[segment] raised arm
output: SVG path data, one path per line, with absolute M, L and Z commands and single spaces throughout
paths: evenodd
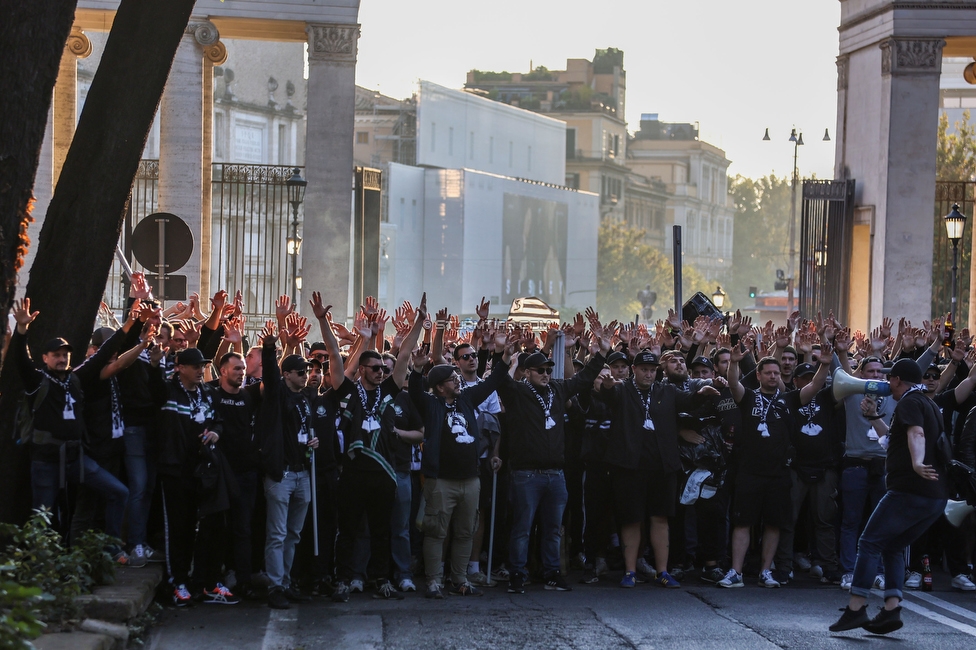
M 410 332 L 405 337 L 396 361 L 392 375 L 397 385 L 402 386 L 403 382 L 407 375 L 411 355 L 416 347 L 419 340 L 420 335 L 423 330 L 423 324 L 427 317 L 426 292 L 422 297 L 415 317 L 415 321 L 411 328 Z
M 806 405 L 810 403 L 816 395 L 825 385 L 831 363 L 830 359 L 826 358 L 821 358 L 819 362 L 818 368 L 811 382 L 805 386 L 800 391 L 800 401 L 802 405 Z
M 740 363 L 746 354 L 741 342 L 730 348 L 730 361 L 727 380 L 734 400 L 737 403 L 741 402 L 745 394 L 745 389 L 740 382 L 739 361 Z
M 338 391 L 342 384 L 344 376 L 343 367 L 343 361 L 339 344 L 332 325 L 330 314 L 331 305 L 324 306 L 319 292 L 313 292 L 310 302 L 313 312 L 319 324 L 323 340 L 326 345 L 330 363 L 329 374 L 333 389 Z

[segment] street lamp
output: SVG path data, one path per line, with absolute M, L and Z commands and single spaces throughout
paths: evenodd
M 287 241 L 287 252 L 291 259 L 291 270 L 292 284 L 291 299 L 293 305 L 297 305 L 297 295 L 300 281 L 297 273 L 298 255 L 300 254 L 302 239 L 298 234 L 299 219 L 298 214 L 299 208 L 303 202 L 307 183 L 301 176 L 299 168 L 295 167 L 291 177 L 286 180 L 288 200 L 292 208 L 293 215 L 292 228 L 292 234 Z
M 944 217 L 947 236 L 953 247 L 952 283 L 951 306 L 950 312 L 953 320 L 956 320 L 957 295 L 958 257 L 958 243 L 962 239 L 966 221 L 966 216 L 960 212 L 958 204 L 953 204 L 951 212 Z
M 794 144 L 793 176 L 792 174 L 789 234 L 789 262 L 787 282 L 787 315 L 791 314 L 794 310 L 794 280 L 796 261 L 795 233 L 796 227 L 796 197 L 799 178 L 798 173 L 798 147 L 804 145 L 802 131 L 798 132 L 794 126 L 788 140 Z M 763 141 L 771 141 L 768 126 L 763 137 Z M 830 141 L 829 130 L 825 129 L 823 141 Z
M 712 303 L 717 309 L 721 310 L 724 305 L 727 295 L 719 285 L 716 290 L 712 295 Z

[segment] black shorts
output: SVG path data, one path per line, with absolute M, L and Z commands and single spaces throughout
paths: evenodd
M 793 523 L 792 502 L 791 497 L 792 477 L 788 474 L 774 477 L 758 476 L 740 472 L 735 479 L 731 517 L 733 527 L 751 526 L 762 522 L 765 526 L 778 527 L 788 526 Z
M 635 470 L 616 467 L 610 467 L 610 477 L 614 510 L 618 525 L 641 523 L 649 516 L 669 517 L 674 516 L 677 499 L 677 472 L 663 472 L 640 469 Z

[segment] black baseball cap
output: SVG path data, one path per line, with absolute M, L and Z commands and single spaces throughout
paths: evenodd
M 657 355 L 647 350 L 645 350 L 638 353 L 633 362 L 634 366 L 645 364 L 650 365 L 660 365 L 659 359 Z
M 890 377 L 897 377 L 906 382 L 912 384 L 919 384 L 922 380 L 922 371 L 917 362 L 909 358 L 904 358 L 895 362 L 888 373 Z
M 52 339 L 46 343 L 43 349 L 43 353 L 50 353 L 61 349 L 65 349 L 69 352 L 73 351 L 72 347 L 65 338 L 58 337 L 53 339 Z
M 630 363 L 627 353 L 616 351 L 607 356 L 606 365 L 610 365 L 618 361 L 624 361 L 629 367 Z
M 108 327 L 101 327 L 94 331 L 91 338 L 91 345 L 95 347 L 99 347 L 105 343 L 111 336 L 115 334 L 115 329 Z
M 310 353 L 316 352 L 317 351 L 321 351 L 328 352 L 328 349 L 325 343 L 321 341 L 317 341 L 312 343 L 309 349 Z
M 693 368 L 697 366 L 703 366 L 708 368 L 714 371 L 714 364 L 708 357 L 704 356 L 695 357 L 689 367 Z
M 816 374 L 816 369 L 814 365 L 809 363 L 803 363 L 796 366 L 793 372 L 793 377 L 800 377 L 808 375 Z
M 175 365 L 189 365 L 194 366 L 206 364 L 207 361 L 200 350 L 196 348 L 188 348 L 181 351 L 176 355 Z
M 546 366 L 554 366 L 555 362 L 547 357 L 546 355 L 541 352 L 536 352 L 530 355 L 529 355 L 525 362 L 524 367 L 528 369 Z
M 284 359 L 281 364 L 281 371 L 284 372 L 307 370 L 310 364 L 304 357 L 298 354 L 291 354 Z
M 427 383 L 430 388 L 433 388 L 446 381 L 456 372 L 456 367 L 449 364 L 439 364 L 429 370 L 427 376 Z

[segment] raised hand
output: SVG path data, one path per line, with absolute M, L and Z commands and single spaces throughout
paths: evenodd
M 891 319 L 887 317 L 883 317 L 882 323 L 879 329 L 879 332 L 882 337 L 886 339 L 891 336 L 891 334 L 893 323 Z
M 475 308 L 475 312 L 481 322 L 488 319 L 490 308 L 490 301 L 483 297 L 480 304 Z
M 364 312 L 367 316 L 371 316 L 377 314 L 379 310 L 379 306 L 378 302 L 376 298 L 372 296 L 367 296 L 364 300 L 362 308 Z
M 800 313 L 798 310 L 794 310 L 789 316 L 787 320 L 787 328 L 790 333 L 796 331 L 797 325 L 800 319 Z
M 131 278 L 129 297 L 141 300 L 152 300 L 151 288 L 142 272 L 133 272 Z
M 243 314 L 244 310 L 243 294 L 241 290 L 237 290 L 235 294 L 233 306 L 233 317 L 238 317 Z
M 277 327 L 275 321 L 268 319 L 260 334 L 261 344 L 266 345 L 270 343 L 276 343 L 278 339 L 277 332 Z
M 286 295 L 282 295 L 275 301 L 275 313 L 278 323 L 280 324 L 284 323 L 287 316 L 293 311 L 290 297 Z
M 14 302 L 13 311 L 14 318 L 17 325 L 18 333 L 25 334 L 29 326 L 39 315 L 39 311 L 31 312 L 30 298 L 26 298 Z
M 230 319 L 224 323 L 224 331 L 223 338 L 230 343 L 236 346 L 241 344 L 243 340 L 243 323 L 238 319 Z
M 332 307 L 332 305 L 323 305 L 323 301 L 320 292 L 314 291 L 309 302 L 313 312 L 313 315 L 319 320 L 325 319 L 327 315 Z
M 364 339 L 369 339 L 372 335 L 372 331 L 368 317 L 361 309 L 354 319 L 354 332 Z
M 422 345 L 413 350 L 411 354 L 411 360 L 414 368 L 417 372 L 421 372 L 428 362 L 428 356 Z
M 211 304 L 211 311 L 214 312 L 224 312 L 223 311 L 228 299 L 228 294 L 226 290 L 220 288 L 210 300 Z
M 202 323 L 195 323 L 188 321 L 184 329 L 184 336 L 187 342 L 188 347 L 195 347 L 200 337 L 202 327 Z
M 585 323 L 583 315 L 577 311 L 572 324 L 573 330 L 577 338 L 578 339 L 583 333 L 585 329 Z

